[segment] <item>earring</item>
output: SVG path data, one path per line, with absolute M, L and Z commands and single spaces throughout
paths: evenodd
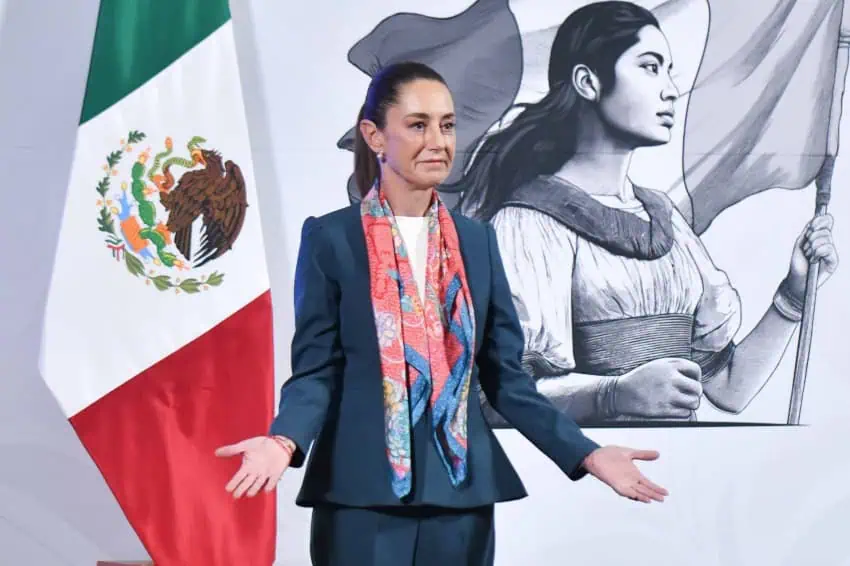
M 377 157 L 380 162 L 385 162 L 385 157 L 383 151 L 379 151 L 378 153 L 377 151 Z

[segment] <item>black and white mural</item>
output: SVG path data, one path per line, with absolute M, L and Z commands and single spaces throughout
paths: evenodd
M 816 321 L 816 293 L 838 268 L 838 254 L 832 237 L 834 225 L 847 221 L 828 213 L 849 45 L 842 32 L 843 2 L 834 0 L 748 0 L 744 11 L 740 0 L 671 0 L 648 2 L 521 2 L 478 0 L 456 15 L 443 18 L 391 11 L 347 51 L 349 62 L 368 76 L 395 60 L 420 60 L 437 69 L 450 84 L 457 111 L 458 162 L 440 193 L 451 207 L 494 226 L 526 340 L 525 365 L 545 395 L 584 426 L 708 426 L 722 422 L 799 424 Z M 763 300 L 744 304 L 735 282 L 705 244 L 705 236 L 726 211 L 768 190 L 808 191 L 811 215 L 796 228 L 797 240 L 784 248 L 782 264 L 768 275 L 776 280 Z M 747 409 L 788 357 L 794 358 L 792 379 L 782 402 L 776 403 L 769 419 L 747 419 Z M 752 222 L 764 225 L 789 222 L 766 209 L 751 212 Z M 353 148 L 353 129 L 341 134 L 336 147 L 345 151 Z M 760 310 L 752 325 L 742 325 L 744 309 Z M 483 402 L 493 425 L 508 425 Z M 353 182 L 349 181 L 349 198 L 357 199 Z

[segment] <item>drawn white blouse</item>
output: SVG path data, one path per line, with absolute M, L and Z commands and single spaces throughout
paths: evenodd
M 491 220 L 497 235 L 500 249 L 525 338 L 527 356 L 544 365 L 550 375 L 565 373 L 574 369 L 573 325 L 577 323 L 665 314 L 688 314 L 694 317 L 692 348 L 708 352 L 718 352 L 728 345 L 740 327 L 740 298 L 725 273 L 716 267 L 702 243 L 678 211 L 673 213 L 674 243 L 669 253 L 657 260 L 641 260 L 616 255 L 585 239 L 546 214 L 522 207 L 505 207 Z M 600 203 L 648 218 L 642 204 L 636 199 L 626 203 L 607 197 L 597 197 Z

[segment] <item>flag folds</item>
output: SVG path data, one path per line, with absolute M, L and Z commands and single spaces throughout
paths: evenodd
M 691 221 L 696 232 L 701 234 L 724 209 L 748 197 L 770 188 L 801 189 L 814 180 L 825 158 L 835 82 L 839 35 L 843 1 L 834 0 L 709 0 L 710 19 L 707 40 L 699 70 L 688 103 L 683 146 L 683 180 L 690 201 L 678 203 Z

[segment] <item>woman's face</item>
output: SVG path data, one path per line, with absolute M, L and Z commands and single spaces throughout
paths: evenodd
M 451 95 L 447 87 L 438 81 L 421 79 L 410 82 L 400 90 L 396 103 L 388 108 L 385 126 L 381 132 L 383 151 L 386 159 L 384 165 L 415 188 L 428 189 L 440 184 L 449 176 L 456 149 L 454 108 Z
M 680 94 L 671 78 L 672 59 L 668 42 L 660 30 L 652 26 L 648 26 L 639 31 L 637 43 L 623 53 L 615 64 L 614 72 L 615 78 L 613 89 L 603 92 L 599 102 L 600 118 L 611 128 L 635 147 L 659 145 L 669 142 L 675 117 L 674 104 Z

